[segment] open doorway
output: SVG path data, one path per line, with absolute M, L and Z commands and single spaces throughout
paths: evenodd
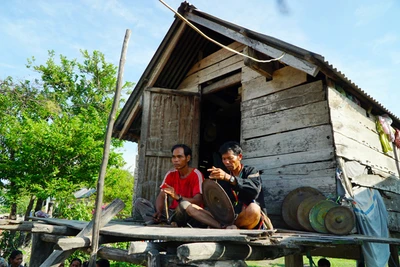
M 218 152 L 220 146 L 227 141 L 235 141 L 240 142 L 241 122 L 241 116 L 240 107 L 241 101 L 240 88 L 240 84 L 236 84 L 222 89 L 218 89 L 208 93 L 203 93 L 201 100 L 201 114 L 200 133 L 199 156 L 199 170 L 203 173 L 204 177 L 208 177 L 207 169 L 213 166 L 221 168 L 225 168 L 222 163 L 220 154 Z

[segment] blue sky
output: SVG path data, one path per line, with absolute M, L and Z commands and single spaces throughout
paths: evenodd
M 288 12 L 282 14 L 276 0 L 193 0 L 189 2 L 202 11 L 322 55 L 328 61 L 361 88 L 395 114 L 400 117 L 400 108 L 398 95 L 400 66 L 400 1 L 392 0 L 373 1 L 369 0 L 338 0 L 332 1 L 310 0 L 284 0 Z M 174 19 L 173 13 L 157 0 L 59 0 L 55 1 L 35 0 L 4 0 L 0 9 L 0 79 L 9 76 L 24 79 L 35 77 L 35 73 L 25 68 L 26 59 L 34 56 L 41 65 L 47 58 L 47 50 L 53 50 L 70 58 L 80 58 L 79 49 L 98 50 L 104 53 L 108 61 L 118 65 L 125 30 L 129 28 L 132 32 L 128 50 L 124 79 L 135 82 L 138 80 Z M 124 155 L 129 167 L 133 165 L 137 149 L 135 144 L 130 143 L 125 146 Z M 177 9 L 182 1 L 165 0 L 172 8 Z

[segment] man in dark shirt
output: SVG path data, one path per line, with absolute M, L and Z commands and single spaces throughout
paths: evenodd
M 228 196 L 232 203 L 236 214 L 234 224 L 229 226 L 221 225 L 212 215 L 209 211 L 200 208 L 195 205 L 191 205 L 186 210 L 190 216 L 201 222 L 214 228 L 225 228 L 236 229 L 234 228 L 249 229 L 260 228 L 265 220 L 268 220 L 267 228 L 273 228 L 267 216 L 263 213 L 259 203 L 264 207 L 264 200 L 262 190 L 262 182 L 260 174 L 252 167 L 248 166 L 244 166 L 241 162 L 243 156 L 241 146 L 236 142 L 227 142 L 221 146 L 219 151 L 221 155 L 223 163 L 229 172 L 227 172 L 220 168 L 211 167 L 209 178 L 217 180 Z

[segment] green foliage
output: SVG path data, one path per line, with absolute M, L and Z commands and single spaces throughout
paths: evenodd
M 132 203 L 133 187 L 134 177 L 129 171 L 115 168 L 110 168 L 107 172 L 105 179 L 104 195 L 103 200 L 104 203 L 109 203 L 116 198 L 120 198 L 125 204 L 125 208 L 116 216 L 124 218 L 130 216 L 132 209 Z
M 103 54 L 97 51 L 91 53 L 82 50 L 83 61 L 79 63 L 76 59 L 70 60 L 61 55 L 57 61 L 54 52 L 50 50 L 48 59 L 44 65 L 36 65 L 33 57 L 26 66 L 41 74 L 41 80 L 16 82 L 10 77 L 0 82 L 0 189 L 3 189 L 0 199 L 5 204 L 14 203 L 23 195 L 28 197 L 35 196 L 44 200 L 49 196 L 64 200 L 68 199 L 67 195 L 82 187 L 94 187 L 98 177 L 103 151 L 105 131 L 113 100 L 116 83 L 116 67 L 106 62 Z M 109 167 L 121 167 L 124 163 L 121 154 L 116 152 L 115 148 L 122 146 L 122 141 L 118 140 L 113 140 L 109 158 Z M 81 218 L 85 217 L 82 205 L 78 203 L 74 211 Z M 64 216 L 69 217 L 73 216 L 64 209 Z M 127 83 L 124 88 L 128 89 L 133 84 Z M 72 204 L 69 200 L 64 203 Z

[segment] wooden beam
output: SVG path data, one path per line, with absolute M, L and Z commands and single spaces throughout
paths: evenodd
M 31 231 L 33 226 L 33 222 L 29 222 L 25 221 L 23 223 L 17 224 L 5 224 L 1 225 L 0 223 L 0 230 L 20 231 Z
M 256 71 L 265 77 L 267 81 L 272 80 L 272 76 L 273 72 L 279 68 L 277 62 L 261 63 L 253 60 L 249 58 L 244 58 L 244 64 L 249 67 Z M 248 46 L 244 49 L 244 53 L 252 57 L 253 58 L 260 59 L 260 55 L 255 50 Z M 267 58 L 262 58 L 265 59 Z
M 107 224 L 112 218 L 124 208 L 124 203 L 120 199 L 116 199 L 110 203 L 103 211 L 99 223 L 100 228 Z M 58 267 L 58 265 L 70 256 L 77 249 L 73 249 L 65 251 L 58 250 L 54 250 L 52 254 L 46 259 L 46 261 L 41 264 L 40 267 Z M 94 223 L 93 220 L 87 224 L 86 227 L 81 230 L 77 236 L 78 237 L 84 237 L 90 235 L 92 231 Z
M 127 250 L 125 250 L 114 248 L 106 247 L 102 247 L 98 250 L 97 254 L 99 257 L 111 260 L 122 262 L 127 262 L 129 263 L 141 265 L 146 264 L 147 260 L 147 251 L 146 253 L 128 254 Z
M 209 94 L 217 92 L 231 86 L 242 83 L 241 82 L 241 73 L 237 73 L 237 74 L 232 75 L 220 80 L 213 83 L 207 86 L 203 87 L 202 92 L 202 94 Z
M 141 105 L 140 101 L 138 101 L 129 114 L 129 115 L 125 122 L 123 127 L 118 136 L 121 139 L 123 135 L 125 135 L 126 132 L 131 125 L 133 121 L 134 120 L 141 109 Z
M 285 256 L 285 267 L 296 267 L 303 266 L 303 256 L 300 254 L 295 254 L 291 255 Z
M 35 255 L 31 257 L 30 258 L 29 266 L 32 267 L 37 267 L 41 265 L 53 251 L 54 244 L 52 243 L 47 242 L 43 240 L 43 236 L 47 234 L 44 234 L 43 234 L 36 233 L 32 234 L 32 244 L 31 255 Z M 51 236 L 53 235 L 49 235 L 47 236 Z
M 75 236 L 80 231 L 73 229 L 72 229 L 66 226 L 59 226 L 44 224 L 34 223 L 31 232 L 34 233 L 45 233 L 54 235 L 58 235 Z
M 188 13 L 186 16 L 188 20 L 208 28 L 220 34 L 228 37 L 236 41 L 246 45 L 252 48 L 273 58 L 277 58 L 281 56 L 284 52 L 259 41 L 250 38 L 240 33 L 223 26 L 215 22 L 206 19 L 196 15 L 192 13 Z M 279 60 L 285 63 L 288 65 L 305 72 L 310 75 L 315 77 L 319 71 L 319 67 L 312 63 L 289 54 L 285 54 L 283 58 Z
M 179 259 L 186 263 L 194 261 L 205 260 L 209 261 L 218 260 L 261 260 L 278 258 L 287 255 L 300 251 L 297 249 L 284 249 L 276 247 L 257 246 L 253 246 L 246 244 L 215 243 L 209 242 L 203 242 L 201 243 L 197 243 L 183 244 L 177 248 L 177 255 Z
M 399 246 L 395 245 L 390 245 L 390 256 L 388 264 L 389 267 L 398 267 L 400 266 L 399 255 Z
M 147 252 L 152 250 L 165 251 L 166 249 L 166 243 L 164 242 L 148 242 L 136 241 L 134 242 L 130 242 L 130 246 L 128 252 L 129 256 L 131 254 L 136 254 L 147 253 Z

